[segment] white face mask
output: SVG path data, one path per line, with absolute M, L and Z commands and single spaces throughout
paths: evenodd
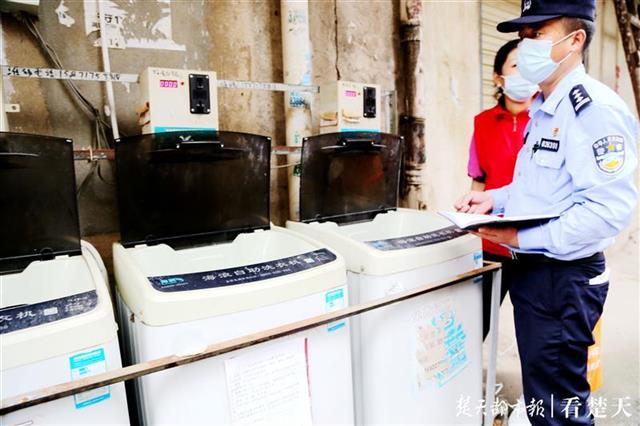
M 572 36 L 576 32 L 573 32 L 554 43 L 550 40 L 537 40 L 526 38 L 521 41 L 518 47 L 517 54 L 517 65 L 520 72 L 523 77 L 531 82 L 538 84 L 547 79 L 574 51 L 569 52 L 566 57 L 559 62 L 554 62 L 551 58 L 551 51 L 554 46 Z
M 515 101 L 523 101 L 528 99 L 540 90 L 538 85 L 530 82 L 517 73 L 513 75 L 509 75 L 503 76 L 505 82 L 503 90 L 506 96 Z

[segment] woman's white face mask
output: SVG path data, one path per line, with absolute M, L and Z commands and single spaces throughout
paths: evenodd
M 503 90 L 506 96 L 515 101 L 524 101 L 530 98 L 540 90 L 538 85 L 530 82 L 518 74 L 508 75 L 502 76 L 504 80 L 504 85 Z
M 572 36 L 577 31 L 574 31 L 561 39 L 554 43 L 550 40 L 537 40 L 526 38 L 521 41 L 518 47 L 517 56 L 517 65 L 520 72 L 523 77 L 533 83 L 538 84 L 546 80 L 574 51 L 569 52 L 560 62 L 554 62 L 551 57 L 551 52 L 553 47 Z

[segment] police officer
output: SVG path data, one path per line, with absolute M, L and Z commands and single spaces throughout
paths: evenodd
M 535 214 L 556 214 L 558 218 L 547 223 L 523 229 L 486 227 L 478 230 L 477 236 L 511 248 L 515 261 L 514 282 L 510 283 L 518 345 L 522 369 L 525 404 L 535 408 L 527 412 L 532 425 L 589 425 L 594 423 L 588 404 L 590 389 L 586 376 L 588 347 L 594 343 L 592 331 L 601 314 L 608 289 L 608 275 L 603 250 L 612 244 L 615 236 L 629 224 L 637 199 L 634 177 L 637 160 L 638 125 L 622 99 L 608 87 L 587 75 L 583 63 L 583 56 L 594 34 L 595 0 L 523 0 L 521 17 L 497 25 L 500 32 L 518 32 L 522 40 L 518 49 L 517 67 L 523 77 L 540 86 L 542 94 L 530 106 L 530 121 L 525 131 L 525 143 L 518 155 L 513 183 L 488 192 L 471 192 L 460 199 L 455 206 L 458 211 L 476 213 L 503 213 L 507 216 Z

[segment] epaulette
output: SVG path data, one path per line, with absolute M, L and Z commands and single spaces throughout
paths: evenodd
M 578 84 L 571 89 L 569 93 L 569 97 L 574 109 L 575 114 L 577 115 L 585 108 L 592 103 L 592 100 L 588 93 L 582 84 Z

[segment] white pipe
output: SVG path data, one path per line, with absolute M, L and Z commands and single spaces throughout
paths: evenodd
M 4 77 L 0 75 L 0 131 L 5 132 L 9 130 L 8 124 L 5 107 L 4 92 Z M 1 27 L 0 30 L 1 32 Z
M 284 84 L 312 85 L 311 47 L 309 28 L 308 1 L 281 0 L 281 29 L 282 33 Z M 287 146 L 301 146 L 303 138 L 311 134 L 311 104 L 312 98 L 310 92 L 286 92 L 285 97 L 286 141 Z M 294 221 L 299 219 L 299 167 L 292 167 L 288 175 L 289 197 L 289 218 Z M 300 162 L 300 154 L 290 154 L 287 160 L 288 164 Z
M 0 75 L 0 131 L 4 132 L 9 130 L 8 124 L 5 107 L 4 90 L 4 75 Z M 5 52 L 4 51 L 4 33 L 3 31 L 1 17 L 0 18 L 0 59 L 4 59 Z
M 106 74 L 111 72 L 107 38 L 106 24 L 104 18 L 105 15 L 104 10 L 104 0 L 98 0 L 101 45 L 103 64 L 103 69 Z M 109 108 L 109 114 L 111 121 L 112 131 L 114 139 L 119 139 L 119 132 L 116 115 L 115 101 L 112 81 L 108 80 L 106 83 L 107 97 Z
M 486 374 L 485 402 L 486 408 L 483 424 L 485 426 L 490 426 L 494 424 L 494 414 L 498 414 L 493 412 L 496 392 L 496 376 L 498 348 L 499 318 L 500 300 L 502 281 L 502 267 L 492 273 L 492 280 L 490 310 L 490 318 L 489 343 L 490 347 L 489 352 L 488 366 Z

